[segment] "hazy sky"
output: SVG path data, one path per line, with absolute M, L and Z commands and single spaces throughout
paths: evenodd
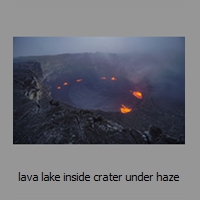
M 185 37 L 13 37 L 13 56 L 16 57 L 20 56 L 39 55 L 52 55 L 66 53 L 98 52 L 115 53 L 121 53 L 144 52 L 152 52 L 152 53 L 169 51 L 178 52 L 184 52 L 185 48 Z

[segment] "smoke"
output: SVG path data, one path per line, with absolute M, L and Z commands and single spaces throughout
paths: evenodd
M 94 66 L 98 65 L 97 67 L 101 77 L 106 75 L 126 77 L 134 83 L 139 85 L 143 82 L 148 82 L 152 87 L 154 92 L 159 96 L 163 96 L 163 97 L 184 102 L 185 100 L 185 37 L 13 37 L 13 56 L 40 55 L 52 55 L 64 53 L 94 53 L 93 58 L 84 57 L 83 64 L 87 60 L 93 60 Z M 103 55 L 98 53 L 97 52 L 103 53 Z
M 144 52 L 133 54 L 128 59 L 129 65 L 125 66 L 126 75 L 128 79 L 137 84 L 141 83 L 142 81 L 146 81 L 150 84 L 157 95 L 177 101 L 181 101 L 181 103 L 185 103 L 185 55 L 184 51 L 176 51 L 172 49 L 160 52 Z

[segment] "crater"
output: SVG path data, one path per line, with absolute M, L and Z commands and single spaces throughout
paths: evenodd
M 90 69 L 91 70 L 86 70 L 84 74 L 79 71 L 71 73 L 67 73 L 59 75 L 51 84 L 51 94 L 53 98 L 67 103 L 78 108 L 94 110 L 98 110 L 116 112 L 120 112 L 122 107 L 126 107 L 133 110 L 144 100 L 146 95 L 145 88 L 140 86 L 133 83 L 125 77 L 124 77 L 119 74 L 115 74 L 115 76 L 111 74 L 107 74 L 103 73 L 99 74 L 98 71 Z M 140 96 L 135 95 L 135 92 L 139 92 Z

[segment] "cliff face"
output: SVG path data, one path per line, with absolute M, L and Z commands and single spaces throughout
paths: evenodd
M 44 83 L 44 79 L 40 63 L 36 62 L 19 62 L 13 64 L 13 143 L 16 144 L 154 144 L 158 143 L 163 144 L 169 144 L 184 143 L 184 138 L 174 138 L 163 134 L 161 129 L 155 126 L 151 126 L 147 132 L 141 131 L 136 128 L 128 128 L 117 122 L 112 120 L 112 116 L 117 114 L 113 113 L 109 119 L 105 117 L 108 113 L 102 112 L 80 109 L 71 106 L 63 102 L 52 99 L 49 88 Z M 122 118 L 122 114 L 118 113 Z

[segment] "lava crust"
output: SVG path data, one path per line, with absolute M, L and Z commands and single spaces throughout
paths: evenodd
M 103 76 L 107 79 L 103 79 L 96 74 L 91 76 L 83 77 L 79 76 L 82 79 L 78 79 L 78 76 L 70 74 L 70 77 L 74 77 L 74 79 L 70 78 L 70 79 L 67 78 L 69 75 L 66 74 L 64 79 L 62 74 L 62 77 L 58 77 L 53 84 L 52 91 L 52 97 L 61 101 L 68 103 L 73 106 L 84 109 L 87 109 L 107 111 L 119 112 L 122 104 L 127 106 L 131 108 L 135 108 L 143 101 L 132 94 L 132 90 L 135 90 L 136 86 L 132 83 L 124 78 L 113 77 L 109 77 Z

